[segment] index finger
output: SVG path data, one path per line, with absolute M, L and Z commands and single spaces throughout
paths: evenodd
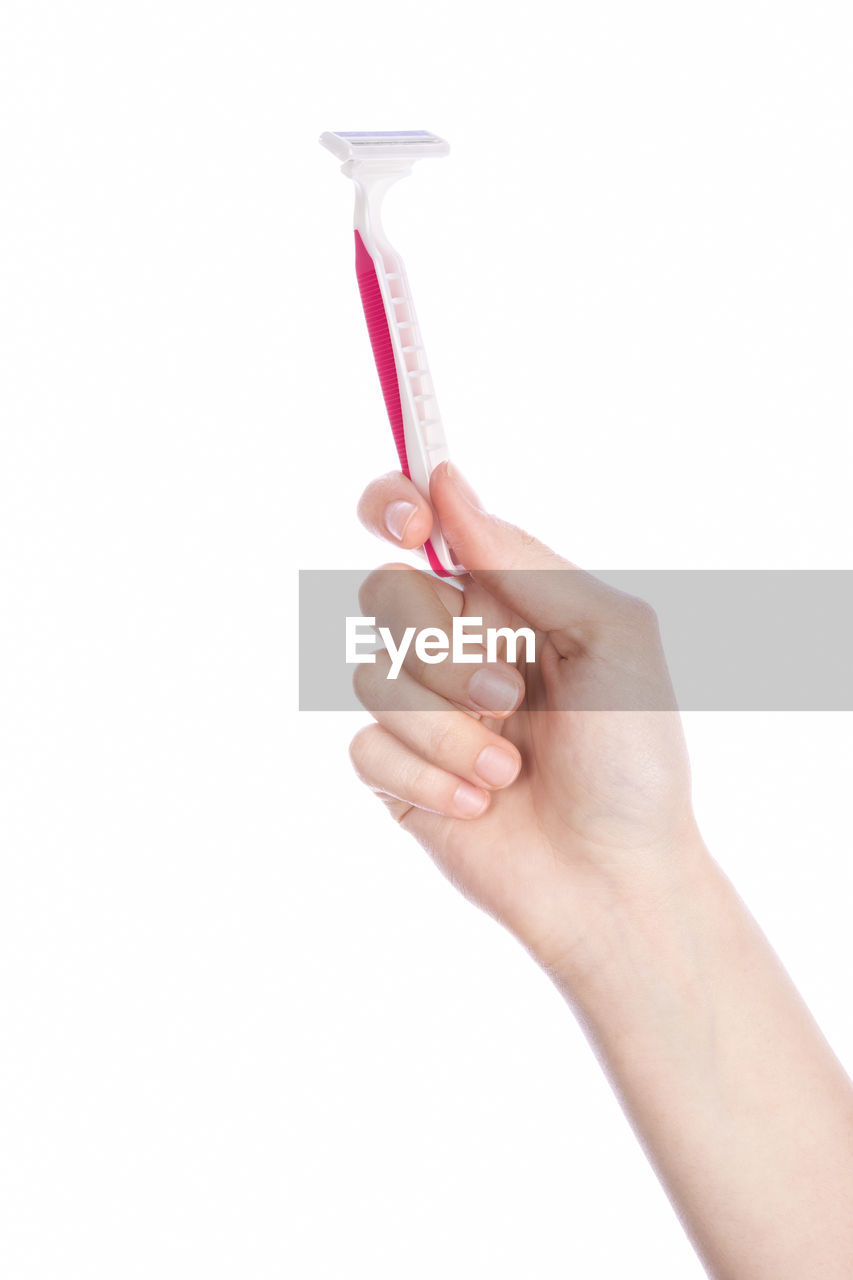
M 368 484 L 358 504 L 358 516 L 368 530 L 395 546 L 411 549 L 419 547 L 429 538 L 434 520 L 432 508 L 409 479 L 400 472 L 390 472 Z

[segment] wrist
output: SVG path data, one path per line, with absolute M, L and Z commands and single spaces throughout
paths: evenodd
M 674 963 L 677 951 L 690 947 L 690 935 L 696 915 L 718 886 L 722 875 L 692 820 L 667 848 L 629 852 L 621 861 L 618 869 L 597 872 L 583 889 L 567 895 L 566 909 L 557 912 L 548 929 L 541 931 L 527 949 L 567 998 L 583 1003 L 594 998 L 597 990 L 607 983 L 619 982 L 620 969 L 635 967 L 640 957 L 670 956 Z

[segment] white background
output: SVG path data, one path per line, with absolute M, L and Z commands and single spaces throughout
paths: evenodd
M 419 167 L 390 197 L 386 226 L 406 259 L 453 454 L 488 504 L 589 568 L 850 567 L 853 30 L 846 3 L 606 3 L 289 5 L 263 0 L 155 0 L 144 5 L 6 0 L 0 9 L 2 456 L 0 469 L 2 836 L 0 871 L 0 1272 L 9 1280 L 135 1277 L 698 1277 L 702 1273 L 570 1013 L 519 946 L 455 894 L 352 776 L 345 748 L 361 717 L 296 713 L 296 569 L 371 566 L 387 555 L 354 518 L 361 486 L 395 462 L 352 276 L 351 189 L 316 138 L 323 129 L 428 127 L 451 140 L 451 158 Z M 702 830 L 780 951 L 839 1054 L 852 1066 L 849 800 L 853 745 L 849 715 L 687 716 Z

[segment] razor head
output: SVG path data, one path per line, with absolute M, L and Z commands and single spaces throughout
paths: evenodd
M 449 152 L 449 144 L 437 135 L 424 130 L 402 131 L 346 132 L 324 132 L 318 141 L 343 162 L 350 160 L 412 161 L 421 158 L 446 156 Z

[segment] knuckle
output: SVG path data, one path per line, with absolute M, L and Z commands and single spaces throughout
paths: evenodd
M 658 616 L 653 606 L 643 598 L 627 594 L 621 604 L 621 613 L 624 620 L 632 629 L 650 632 L 656 631 L 658 627 Z
M 399 790 L 406 795 L 416 797 L 423 800 L 429 792 L 432 773 L 431 766 L 422 758 L 413 754 L 402 757 L 397 763 L 397 776 L 396 780 Z
M 379 792 L 378 795 L 390 816 L 396 823 L 405 829 L 404 824 L 404 820 L 411 813 L 414 806 L 392 795 Z
M 459 754 L 460 734 L 457 727 L 455 717 L 439 712 L 430 732 L 430 750 L 439 760 L 450 760 Z
M 380 707 L 389 705 L 394 695 L 394 685 L 388 686 L 387 677 L 392 663 L 386 650 L 376 650 L 373 661 L 362 661 L 355 665 L 352 677 L 352 687 L 358 701 L 367 709 L 374 712 Z
M 354 736 L 349 745 L 349 754 L 351 763 L 358 777 L 364 780 L 369 760 L 372 758 L 377 726 L 369 725 L 360 729 Z
M 370 692 L 373 682 L 373 672 L 375 664 L 365 663 L 358 663 L 354 670 L 352 678 L 352 686 L 356 697 L 363 706 L 367 707 L 370 697 Z
M 358 603 L 363 616 L 371 616 L 375 614 L 375 605 L 378 589 L 378 576 L 379 570 L 374 569 L 370 571 L 360 585 L 358 592 Z
M 401 576 L 403 572 L 414 573 L 418 571 L 403 562 L 388 562 L 373 569 L 368 573 L 360 585 L 358 593 L 359 606 L 365 616 L 376 616 L 382 613 L 382 606 L 389 593 L 396 594 L 408 586 L 410 580 Z
M 432 687 L 431 674 L 431 666 L 423 660 L 417 652 L 414 643 L 409 648 L 403 660 L 403 668 L 418 683 L 426 687 Z
M 641 598 L 636 598 L 633 606 L 637 623 L 645 629 L 653 632 L 658 629 L 659 623 L 658 615 L 654 607 L 647 601 Z

